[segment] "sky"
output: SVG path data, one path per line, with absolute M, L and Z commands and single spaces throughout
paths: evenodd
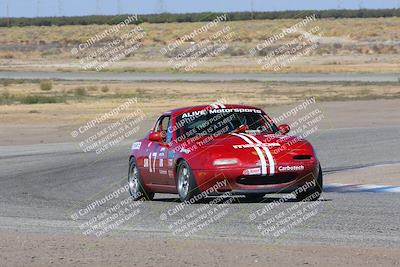
M 144 14 L 165 12 L 176 13 L 211 11 L 223 12 L 240 11 L 268 11 L 291 10 L 343 8 L 347 9 L 370 8 L 400 8 L 400 0 L 278 0 L 187 0 L 98 0 L 0 0 L 0 17 L 25 17 L 48 16 L 77 16 L 99 14 L 105 15 L 124 14 Z

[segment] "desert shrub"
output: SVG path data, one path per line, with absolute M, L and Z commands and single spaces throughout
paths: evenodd
M 83 87 L 78 87 L 74 89 L 74 95 L 79 98 L 80 98 L 87 95 L 87 92 L 85 88 Z
M 88 91 L 97 91 L 98 89 L 98 87 L 96 86 L 89 86 L 88 89 Z
M 103 86 L 101 89 L 102 92 L 105 93 L 109 91 L 109 87 L 107 86 Z
M 12 101 L 12 97 L 9 91 L 7 90 L 3 90 L 1 94 L 0 95 L 0 104 L 10 104 Z
M 16 97 L 16 100 L 23 104 L 37 104 L 56 103 L 60 103 L 65 102 L 65 99 L 59 97 L 51 96 L 30 95 L 29 95 L 26 96 Z
M 51 80 L 43 80 L 45 81 L 41 81 L 40 84 L 40 89 L 43 91 L 50 91 L 52 89 L 53 85 Z
M 1 81 L 3 82 L 2 83 L 4 87 L 6 87 L 12 83 L 8 80 L 6 79 L 5 79 Z
M 136 93 L 137 97 L 142 98 L 144 98 L 146 95 L 146 90 L 141 88 L 137 88 L 139 89 L 136 89 Z

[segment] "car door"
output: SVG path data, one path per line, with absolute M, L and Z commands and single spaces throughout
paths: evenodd
M 148 159 L 149 175 L 151 176 L 151 180 L 153 184 L 168 185 L 168 150 L 169 144 L 171 141 L 172 132 L 168 131 L 170 124 L 171 116 L 167 115 L 162 115 L 158 120 L 154 129 L 155 132 L 161 132 L 164 139 L 160 142 L 153 142 L 149 147 Z

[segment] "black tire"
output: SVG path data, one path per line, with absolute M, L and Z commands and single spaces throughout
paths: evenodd
M 201 192 L 199 190 L 197 187 L 196 181 L 192 171 L 190 167 L 186 161 L 182 160 L 183 161 L 180 161 L 177 168 L 176 177 L 176 181 L 177 191 L 179 195 L 179 197 L 182 202 L 187 201 L 189 201 Z
M 316 182 L 316 186 L 311 189 L 310 189 L 305 192 L 300 193 L 296 195 L 296 199 L 299 201 L 315 201 L 319 199 L 322 193 L 323 185 L 323 175 L 321 166 L 319 164 L 319 171 L 318 176 Z
M 245 198 L 248 200 L 259 200 L 264 199 L 262 198 L 266 195 L 263 193 L 251 193 L 249 194 L 245 194 Z
M 135 201 L 140 199 L 153 200 L 155 193 L 145 189 L 140 173 L 139 168 L 137 168 L 136 162 L 135 158 L 132 157 L 129 162 L 128 180 L 128 184 L 129 192 L 132 197 Z M 136 181 L 135 179 L 133 175 L 136 175 Z

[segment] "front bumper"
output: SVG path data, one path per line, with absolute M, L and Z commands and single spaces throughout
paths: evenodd
M 211 170 L 192 170 L 196 180 L 198 188 L 203 192 L 204 192 L 211 188 L 217 189 L 218 193 L 222 193 L 229 192 L 233 194 L 266 193 L 289 193 L 306 184 L 307 183 L 314 182 L 317 178 L 319 173 L 318 162 L 313 162 L 309 164 L 302 164 L 305 168 L 300 171 L 289 171 L 281 172 L 277 170 L 273 176 L 249 175 L 244 175 L 243 172 L 248 168 L 218 168 Z

